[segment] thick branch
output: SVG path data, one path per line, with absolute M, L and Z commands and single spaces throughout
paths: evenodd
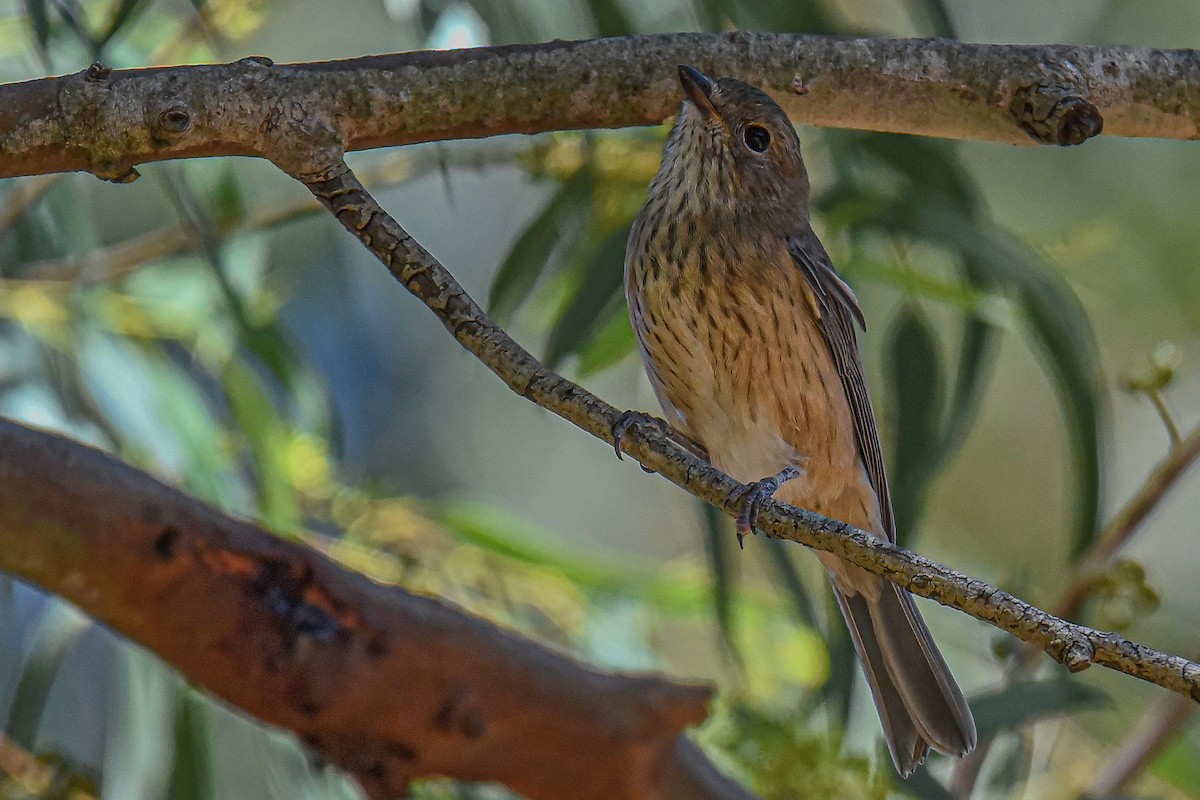
M 1117 635 L 1064 621 L 984 582 L 976 580 L 854 528 L 812 512 L 769 501 L 757 523 L 765 533 L 827 551 L 918 594 L 989 623 L 1042 650 L 1074 672 L 1097 664 L 1152 682 L 1200 701 L 1200 665 L 1135 643 Z M 383 210 L 343 163 L 324 174 L 303 178 L 313 193 L 330 208 L 340 222 L 386 265 L 392 274 L 435 313 L 455 338 L 516 392 L 610 444 L 621 412 L 579 386 L 546 368 L 486 316 L 450 273 Z M 685 490 L 734 516 L 740 512 L 746 487 L 698 458 L 656 430 L 638 428 L 624 439 L 624 451 Z
M 658 124 L 679 107 L 675 65 L 689 62 L 711 73 L 741 77 L 769 90 L 799 123 L 1017 143 L 1037 141 L 1074 145 L 1097 133 L 1191 139 L 1200 135 L 1200 53 L 1110 46 L 970 44 L 943 40 L 846 39 L 809 35 L 735 32 L 718 34 L 674 34 L 378 56 L 333 62 L 275 66 L 268 59 L 248 58 L 232 64 L 112 71 L 97 65 L 79 74 L 0 86 L 0 177 L 86 169 L 108 179 L 124 179 L 135 164 L 163 159 L 221 155 L 260 155 L 284 163 L 292 173 L 314 172 L 324 164 L 305 164 L 290 142 L 305 135 L 309 119 L 331 121 L 330 134 L 350 150 L 427 141 L 555 130 Z
M 157 653 L 191 680 L 263 720 L 293 730 L 322 755 L 355 775 L 375 798 L 400 796 L 414 777 L 433 775 L 502 782 L 533 800 L 570 798 L 648 800 L 752 800 L 746 792 L 719 774 L 679 731 L 705 718 L 709 690 L 653 678 L 600 673 L 441 603 L 377 584 L 338 566 L 317 553 L 225 515 L 98 451 L 57 436 L 0 420 L 0 570 L 29 580 L 79 605 L 85 612 Z

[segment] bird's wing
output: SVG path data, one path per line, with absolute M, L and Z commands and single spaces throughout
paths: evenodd
M 812 230 L 808 229 L 804 233 L 789 239 L 788 246 L 790 254 L 804 276 L 812 291 L 822 333 L 831 353 L 841 380 L 852 414 L 860 456 L 878 500 L 885 535 L 890 542 L 896 541 L 895 524 L 883 458 L 874 417 L 865 382 L 854 327 L 856 323 L 865 330 L 865 321 L 853 291 L 837 274 L 826 251 Z

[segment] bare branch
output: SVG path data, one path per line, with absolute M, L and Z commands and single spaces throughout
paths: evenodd
M 811 512 L 772 501 L 766 504 L 757 526 L 765 533 L 833 553 L 916 594 L 963 611 L 1045 651 L 1073 672 L 1098 664 L 1148 681 L 1200 700 L 1200 664 L 1134 643 L 1114 633 L 1103 632 L 1062 620 L 986 583 L 976 580 L 845 524 Z M 309 188 L 360 241 L 386 265 L 392 274 L 435 313 L 456 339 L 501 378 L 512 390 L 610 444 L 620 411 L 545 367 L 488 318 L 450 273 L 383 210 L 343 163 L 322 174 L 302 178 Z M 747 487 L 699 459 L 656 430 L 635 428 L 623 443 L 625 452 L 685 490 L 736 517 Z
M 295 174 L 318 171 L 324 164 L 303 164 L 289 141 L 321 127 L 347 151 L 427 141 L 558 130 L 658 124 L 678 109 L 675 65 L 690 62 L 710 73 L 740 77 L 765 87 L 801 123 L 1015 143 L 1044 142 L 1074 145 L 1098 133 L 1190 139 L 1200 135 L 1200 55 L 1196 51 L 1107 46 L 973 44 L 942 40 L 853 39 L 809 35 L 732 32 L 717 34 L 673 34 L 377 56 L 342 61 L 279 66 L 259 57 L 230 64 L 112 71 L 98 64 L 79 74 L 0 86 L 0 177 L 84 169 L 111 180 L 129 180 L 134 164 L 165 159 L 220 155 L 254 155 L 272 158 Z
M 705 719 L 709 689 L 655 678 L 601 673 L 435 600 L 369 581 L 311 550 L 217 511 L 98 451 L 67 439 L 0 420 L 0 570 L 32 581 L 158 654 L 191 680 L 268 723 L 291 729 L 326 758 L 355 775 L 374 798 L 396 797 L 415 777 L 435 775 L 502 782 L 531 799 L 752 800 L 751 795 L 718 773 L 680 731 Z

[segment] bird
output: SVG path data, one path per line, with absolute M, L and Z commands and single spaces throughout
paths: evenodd
M 631 228 L 625 259 L 625 292 L 638 349 L 672 438 L 749 488 L 737 524 L 739 540 L 753 529 L 760 505 L 771 497 L 843 521 L 890 543 L 897 537 L 882 452 L 859 353 L 856 328 L 867 329 L 855 293 L 837 272 L 810 223 L 810 184 L 796 132 L 783 109 L 765 92 L 738 79 L 710 76 L 683 64 L 677 69 L 684 99 L 644 206 Z M 959 757 L 973 750 L 977 736 L 971 712 L 908 591 L 824 551 L 816 554 L 827 571 L 877 709 L 892 762 L 901 776 L 909 776 L 933 749 Z M 616 449 L 630 426 L 653 419 L 632 411 L 621 417 L 613 432 Z

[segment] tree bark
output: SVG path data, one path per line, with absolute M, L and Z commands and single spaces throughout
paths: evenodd
M 321 554 L 219 512 L 88 446 L 0 419 L 0 569 L 71 601 L 93 617 L 156 653 L 191 680 L 263 721 L 292 730 L 326 759 L 353 774 L 374 798 L 400 797 L 413 778 L 436 775 L 501 782 L 531 799 L 752 800 L 752 796 L 718 772 L 680 731 L 705 719 L 710 689 L 652 677 L 601 673 L 439 601 L 378 584 L 335 564 Z
M 679 103 L 674 67 L 687 62 L 711 73 L 741 77 L 771 92 L 798 123 L 1015 143 L 1078 143 L 1103 130 L 1112 135 L 1192 139 L 1200 135 L 1200 55 L 1197 51 L 1108 46 L 970 44 L 946 40 L 856 39 L 810 35 L 731 32 L 716 34 L 672 34 L 376 56 L 331 62 L 277 66 L 264 58 L 249 58 L 230 64 L 112 71 L 98 64 L 81 73 L 0 86 L 0 177 L 85 170 L 111 180 L 129 179 L 134 164 L 165 159 L 223 155 L 287 158 L 286 133 L 315 115 L 332 122 L 331 134 L 351 150 L 429 141 L 557 130 L 658 124 L 673 115 Z M 290 165 L 292 173 L 311 172 L 324 165 Z

